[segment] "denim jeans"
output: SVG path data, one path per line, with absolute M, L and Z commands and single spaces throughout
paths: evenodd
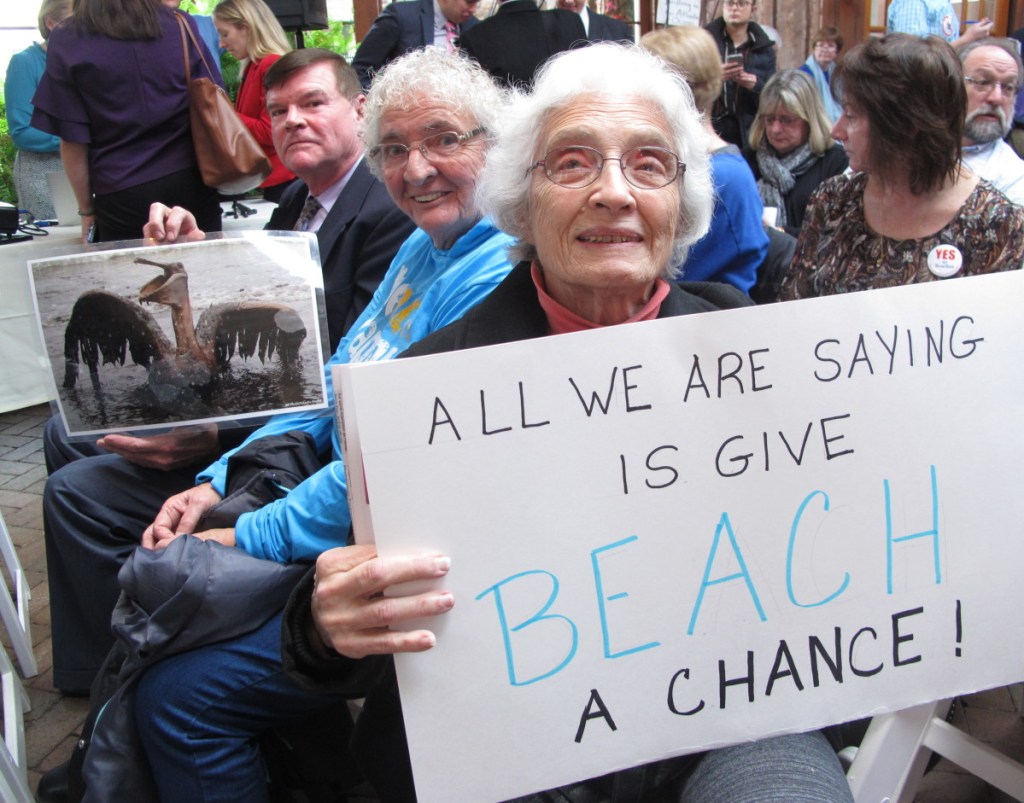
M 340 698 L 302 689 L 284 673 L 281 662 L 280 615 L 243 638 L 172 657 L 151 668 L 142 678 L 136 701 L 136 722 L 163 802 L 209 803 L 213 801 L 260 803 L 268 800 L 267 779 L 256 738 L 270 726 L 301 717 Z M 852 795 L 833 747 L 819 731 L 781 736 L 709 751 L 698 758 L 677 759 L 685 769 L 681 778 L 661 786 L 656 799 L 696 803 L 766 803 L 852 803 Z M 527 801 L 608 799 L 599 783 L 583 784 L 523 798 Z M 662 763 L 671 769 L 672 760 Z
M 268 783 L 257 738 L 271 726 L 298 719 L 340 698 L 328 694 L 304 690 L 284 673 L 281 657 L 281 615 L 277 615 L 258 629 L 238 639 L 197 649 L 165 660 L 150 668 L 141 678 L 135 703 L 136 724 L 163 802 L 211 803 L 215 801 L 257 803 L 268 800 Z

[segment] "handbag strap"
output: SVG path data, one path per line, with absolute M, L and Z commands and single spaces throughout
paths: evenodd
M 175 12 L 180 27 L 187 84 L 191 82 L 190 61 L 188 51 L 188 44 L 186 38 L 186 33 L 200 57 L 207 74 L 212 76 L 213 74 L 206 60 L 203 50 L 200 46 L 191 28 L 186 22 L 182 14 Z

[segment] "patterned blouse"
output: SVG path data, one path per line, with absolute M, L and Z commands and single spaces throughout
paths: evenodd
M 939 279 L 929 268 L 929 255 L 934 249 L 952 245 L 962 254 L 963 264 L 955 276 L 978 274 L 1021 268 L 1024 261 L 1024 209 L 1013 204 L 983 178 L 966 200 L 956 218 L 935 234 L 919 239 L 898 240 L 876 234 L 869 227 L 864 216 L 863 197 L 868 175 L 862 173 L 849 178 L 839 176 L 826 180 L 811 197 L 790 269 L 780 291 L 779 300 L 788 300 L 896 286 Z

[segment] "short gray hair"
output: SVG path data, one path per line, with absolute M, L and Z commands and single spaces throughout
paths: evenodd
M 1014 60 L 1017 71 L 1017 82 L 1019 86 L 1024 80 L 1024 66 L 1016 40 L 1008 38 L 996 37 L 991 37 L 972 42 L 957 51 L 962 65 L 970 53 L 981 47 L 995 47 L 1004 51 Z
M 477 63 L 459 54 L 452 54 L 438 48 L 428 47 L 407 54 L 389 63 L 372 81 L 364 108 L 363 139 L 368 151 L 381 143 L 380 121 L 385 112 L 414 110 L 426 102 L 441 102 L 455 114 L 467 113 L 473 120 L 472 127 L 479 127 L 492 134 L 497 130 L 506 102 L 506 94 Z M 370 169 L 380 178 L 378 168 L 369 160 Z
M 536 75 L 532 94 L 515 94 L 496 142 L 490 151 L 477 189 L 479 207 L 502 229 L 519 240 L 511 255 L 517 259 L 533 259 L 536 255 L 535 245 L 524 240 L 530 207 L 530 182 L 525 180 L 541 146 L 540 139 L 549 116 L 582 96 L 614 96 L 649 102 L 662 112 L 669 129 L 666 133 L 686 172 L 680 180 L 680 203 L 671 264 L 665 267 L 666 275 L 683 262 L 690 246 L 707 233 L 713 211 L 713 185 L 708 154 L 708 137 L 686 81 L 658 57 L 632 44 L 599 43 L 560 53 L 548 61 Z

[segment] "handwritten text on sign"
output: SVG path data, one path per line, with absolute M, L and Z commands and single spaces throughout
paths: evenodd
M 398 659 L 404 713 L 421 800 L 450 799 L 456 778 L 463 799 L 503 799 L 663 757 L 781 732 L 806 729 L 1019 680 L 1024 669 L 1024 590 L 1016 579 L 1024 561 L 1017 488 L 1024 416 L 1024 336 L 1014 318 L 1024 296 L 1023 275 L 1016 273 L 673 319 L 446 355 L 345 369 L 336 382 L 343 396 L 355 522 L 361 539 L 372 533 L 382 553 L 432 549 L 452 556 L 452 570 L 443 585 L 456 595 L 452 613 L 426 625 L 439 634 L 435 650 Z

